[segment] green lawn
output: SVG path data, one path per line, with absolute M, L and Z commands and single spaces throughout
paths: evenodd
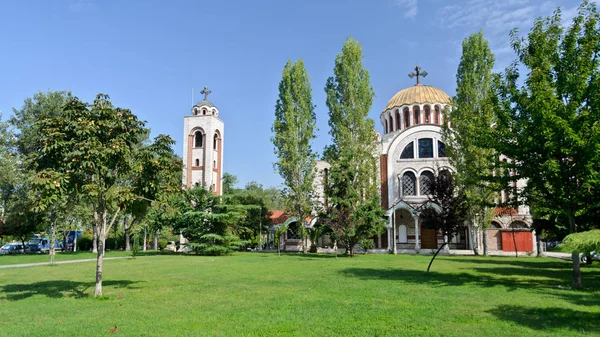
M 94 262 L 52 266 L 0 269 L 0 335 L 5 336 L 112 336 L 111 328 L 117 327 L 118 334 L 124 336 L 520 336 L 557 336 L 600 335 L 600 267 L 583 267 L 584 291 L 570 291 L 570 262 L 545 258 L 526 258 L 440 257 L 434 262 L 430 276 L 423 273 L 430 258 L 426 256 L 370 255 L 336 259 L 329 256 L 313 256 L 246 253 L 228 257 L 160 256 L 105 261 L 105 298 L 93 299 Z
M 48 254 L 16 254 L 14 255 L 0 255 L 0 266 L 6 265 L 19 264 L 33 263 L 50 262 L 50 258 Z M 55 261 L 75 260 L 88 259 L 96 259 L 98 255 L 90 252 L 78 252 L 74 253 L 70 252 L 57 252 L 55 256 Z M 131 252 L 119 251 L 107 251 L 104 257 L 122 257 L 131 256 Z M 155 255 L 159 253 L 156 251 L 148 251 L 144 252 L 140 251 L 139 256 L 150 255 Z

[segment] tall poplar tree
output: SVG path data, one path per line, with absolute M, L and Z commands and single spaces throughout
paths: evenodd
M 302 233 L 303 241 L 303 252 L 307 253 L 306 233 L 303 222 L 310 214 L 312 207 L 312 199 L 314 172 L 314 161 L 316 156 L 311 146 L 311 142 L 315 137 L 316 121 L 309 76 L 301 59 L 294 63 L 288 61 L 283 70 L 282 79 L 279 85 L 279 96 L 275 109 L 275 118 L 272 130 L 275 134 L 271 139 L 275 148 L 275 153 L 278 158 L 275 167 L 285 182 L 284 194 L 286 210 L 299 218 L 299 227 Z
M 487 231 L 494 213 L 497 187 L 490 179 L 499 156 L 490 143 L 491 128 L 494 121 L 494 116 L 491 95 L 491 89 L 492 69 L 494 65 L 494 57 L 481 31 L 470 36 L 463 41 L 463 51 L 456 78 L 457 82 L 457 94 L 453 101 L 453 106 L 446 116 L 449 123 L 445 123 L 443 131 L 447 152 L 451 163 L 456 170 L 455 178 L 457 187 L 464 192 L 470 211 L 469 220 L 483 230 L 483 254 L 487 256 Z
M 569 27 L 563 28 L 560 9 L 549 18 L 538 18 L 526 38 L 520 38 L 512 32 L 512 45 L 518 57 L 518 61 L 508 68 L 502 80 L 496 81 L 498 125 L 494 130 L 498 151 L 515 160 L 514 165 L 517 173 L 515 179 L 526 178 L 528 182 L 523 195 L 526 200 L 538 201 L 539 211 L 567 218 L 571 234 L 578 231 L 577 217 L 585 215 L 599 214 L 600 176 L 600 63 L 600 17 L 594 4 L 584 1 Z M 573 268 L 573 288 L 581 288 L 578 252 L 572 254 Z M 520 69 L 525 69 L 526 75 L 524 79 L 520 79 Z
M 327 80 L 325 91 L 327 95 L 326 104 L 329 110 L 329 125 L 333 143 L 326 151 L 331 168 L 326 191 L 328 202 L 325 217 L 329 226 L 345 245 L 351 256 L 354 252 L 354 246 L 363 239 L 379 234 L 384 229 L 383 212 L 380 206 L 380 197 L 378 191 L 378 176 L 377 163 L 378 159 L 377 136 L 373 120 L 368 117 L 374 98 L 374 91 L 370 83 L 369 72 L 362 66 L 362 46 L 355 40 L 349 37 L 344 43 L 341 53 L 337 55 L 334 68 L 334 76 Z

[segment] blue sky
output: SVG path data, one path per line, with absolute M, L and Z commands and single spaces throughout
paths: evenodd
M 0 1 L 0 108 L 4 119 L 11 115 L 12 107 L 21 107 L 24 99 L 39 91 L 67 89 L 86 101 L 91 101 L 97 93 L 109 93 L 115 105 L 132 109 L 152 130 L 153 135 L 168 134 L 178 141 L 174 151 L 182 155 L 183 117 L 191 112 L 192 87 L 196 101 L 200 100 L 199 91 L 206 85 L 213 91 L 209 98 L 218 107 L 225 126 L 224 170 L 238 176 L 240 187 L 252 179 L 266 186 L 278 186 L 282 181 L 273 169 L 274 155 L 270 137 L 281 72 L 287 60 L 303 59 L 310 75 L 319 131 L 313 147 L 320 152 L 329 142 L 324 86 L 327 78 L 332 75 L 334 60 L 346 38 L 352 36 L 363 45 L 364 67 L 369 70 L 376 97 L 370 114 L 380 131 L 379 115 L 389 99 L 398 91 L 415 83 L 407 75 L 417 63 L 430 74 L 422 83 L 438 87 L 453 96 L 455 91 L 455 75 L 461 52 L 461 40 L 482 28 L 497 59 L 497 70 L 502 69 L 515 58 L 509 46 L 508 34 L 511 28 L 518 27 L 523 35 L 528 31 L 535 17 L 549 15 L 558 6 L 562 7 L 565 20 L 574 17 L 579 0 L 387 0 L 224 1 L 44 0 Z

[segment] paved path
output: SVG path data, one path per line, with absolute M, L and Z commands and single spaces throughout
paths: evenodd
M 545 252 L 545 254 L 547 257 L 558 258 L 567 260 L 571 260 L 571 253 L 557 252 Z
M 0 265 L 0 269 L 13 268 L 30 267 L 48 265 L 52 264 L 49 262 L 41 262 L 39 263 L 34 263 L 18 264 Z M 87 262 L 96 261 L 96 257 L 92 259 L 85 259 L 73 260 L 57 261 L 56 260 L 54 264 L 67 264 L 72 263 Z M 124 257 L 106 257 L 102 260 L 111 260 L 118 259 L 131 258 L 130 256 L 126 256 Z

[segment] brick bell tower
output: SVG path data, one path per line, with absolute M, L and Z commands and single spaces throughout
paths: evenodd
M 224 122 L 218 118 L 219 112 L 217 108 L 214 104 L 207 100 L 208 96 L 211 92 L 206 86 L 204 89 L 200 92 L 203 96 L 203 100 L 197 103 L 192 107 L 191 115 L 184 117 L 183 162 L 183 183 L 186 188 L 194 186 L 204 186 L 216 195 L 222 195 L 223 150 L 224 128 Z

